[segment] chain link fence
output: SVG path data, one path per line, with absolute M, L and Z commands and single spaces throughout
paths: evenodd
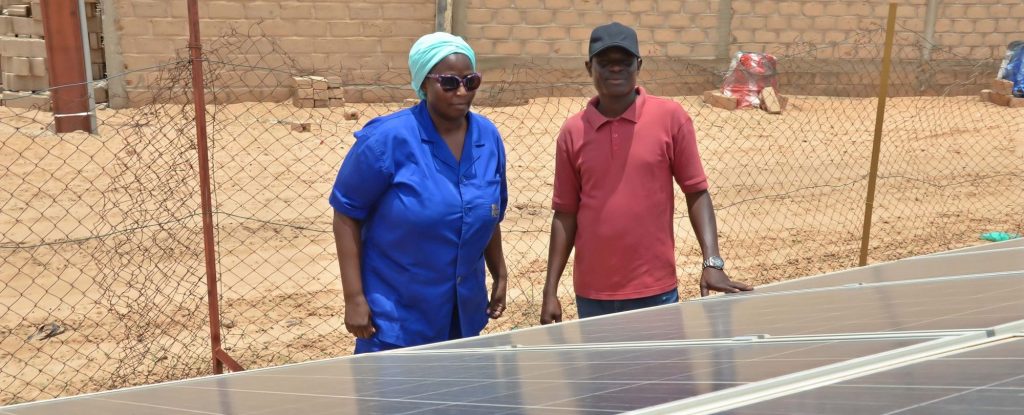
M 130 99 L 131 109 L 97 111 L 98 134 L 52 134 L 53 115 L 36 109 L 0 108 L 0 371 L 0 403 L 12 403 L 209 374 L 210 349 L 191 75 L 188 62 L 181 59 L 131 75 L 146 92 Z M 348 354 L 354 344 L 343 325 L 344 311 L 327 194 L 355 132 L 371 119 L 407 107 L 406 73 L 384 69 L 374 82 L 341 86 L 348 103 L 328 95 L 310 108 L 293 98 L 298 79 L 342 77 L 344 67 L 303 68 L 257 26 L 246 31 L 231 31 L 205 44 L 205 73 L 223 349 L 247 369 Z M 873 28 L 841 42 L 823 45 L 796 43 L 778 51 L 780 93 L 789 100 L 781 115 L 755 109 L 725 110 L 702 103 L 701 92 L 720 88 L 726 66 L 721 62 L 645 61 L 640 81 L 652 94 L 675 98 L 692 115 L 717 211 L 721 245 L 731 277 L 756 285 L 857 266 L 871 155 L 884 32 Z M 902 27 L 897 31 L 874 209 L 870 259 L 876 262 L 974 244 L 983 231 L 1024 231 L 1024 120 L 1020 111 L 980 101 L 977 95 L 994 77 L 1000 61 L 968 59 L 928 45 L 919 34 Z M 583 68 L 560 68 L 538 62 L 485 70 L 475 109 L 498 125 L 507 147 L 510 202 L 503 230 L 509 273 L 508 311 L 485 331 L 492 332 L 537 325 L 546 265 L 555 138 L 564 119 L 582 109 L 593 92 Z M 676 204 L 678 268 L 683 296 L 696 297 L 700 255 L 679 193 Z M 565 276 L 560 292 L 567 318 L 576 316 L 570 277 Z

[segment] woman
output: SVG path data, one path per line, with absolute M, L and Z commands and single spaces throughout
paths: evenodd
M 473 50 L 459 37 L 439 32 L 421 37 L 411 48 L 409 59 L 413 87 L 422 101 L 416 106 L 374 119 L 354 135 L 357 140 L 342 164 L 329 200 L 334 210 L 334 232 L 340 264 L 346 309 L 345 328 L 357 337 L 355 353 L 372 352 L 478 335 L 490 318 L 499 318 L 505 309 L 507 271 L 503 256 L 500 225 L 507 203 L 504 147 L 496 127 L 484 117 L 469 111 L 480 81 Z M 485 265 L 493 277 L 489 299 L 485 281 Z

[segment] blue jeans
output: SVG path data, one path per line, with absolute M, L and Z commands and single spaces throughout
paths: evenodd
M 576 301 L 579 318 L 586 318 L 651 307 L 679 302 L 679 297 L 677 289 L 673 289 L 664 293 L 642 298 L 619 300 L 598 300 L 585 298 L 577 295 Z

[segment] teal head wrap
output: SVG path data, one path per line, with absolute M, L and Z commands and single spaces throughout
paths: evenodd
M 459 53 L 467 56 L 474 71 L 476 70 L 476 61 L 475 54 L 471 47 L 460 37 L 443 32 L 437 32 L 422 36 L 416 41 L 410 50 L 409 59 L 409 66 L 412 78 L 411 85 L 420 99 L 427 99 L 420 87 L 429 71 L 439 62 L 451 54 Z

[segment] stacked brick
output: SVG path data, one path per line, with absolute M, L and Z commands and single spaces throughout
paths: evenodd
M 0 5 L 4 11 L 0 17 L 0 79 L 4 91 L 0 97 L 4 105 L 11 107 L 49 109 L 48 79 L 47 75 L 45 42 L 43 38 L 43 26 L 37 3 L 33 4 L 27 1 L 1 0 Z
M 343 106 L 345 102 L 344 95 L 340 77 L 303 76 L 294 78 L 295 84 L 295 88 L 293 96 L 293 104 L 299 108 L 322 108 L 339 107 Z
M 47 53 L 45 43 L 42 17 L 39 0 L 30 1 L 22 0 L 0 0 L 2 11 L 0 15 L 0 79 L 3 91 L 0 100 L 3 106 L 50 110 L 49 81 L 47 66 Z M 105 59 L 102 41 L 100 11 L 97 0 L 86 0 L 87 27 L 90 39 L 90 55 L 92 62 L 93 80 L 105 78 Z M 106 102 L 106 87 L 97 87 L 95 91 L 97 102 Z
M 1010 81 L 1002 79 L 996 79 L 992 81 L 992 89 L 986 89 L 981 91 L 981 99 L 985 102 L 990 102 L 997 105 L 1015 108 L 1024 108 L 1024 98 L 1014 97 L 1012 91 L 1014 84 Z

